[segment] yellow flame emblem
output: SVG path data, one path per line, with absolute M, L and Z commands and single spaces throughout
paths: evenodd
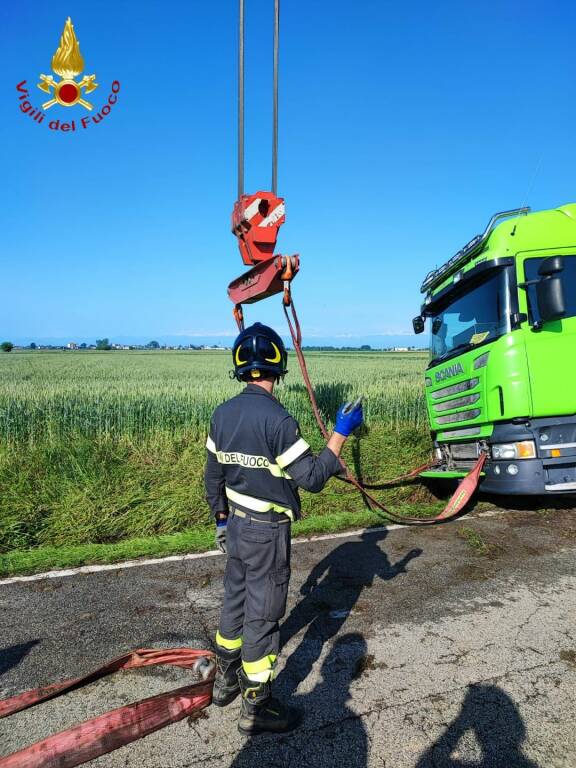
M 51 88 L 54 88 L 54 97 L 42 105 L 45 110 L 57 104 L 68 107 L 78 104 L 91 111 L 94 106 L 82 98 L 82 88 L 88 94 L 95 90 L 98 86 L 95 80 L 96 75 L 84 76 L 80 82 L 75 82 L 74 77 L 80 74 L 84 68 L 84 62 L 70 17 L 68 17 L 60 40 L 60 44 L 52 59 L 51 65 L 54 72 L 62 78 L 59 82 L 55 81 L 52 75 L 47 76 L 41 73 L 38 88 L 47 93 L 51 93 Z
M 84 67 L 84 61 L 80 51 L 79 43 L 75 34 L 73 25 L 69 16 L 64 27 L 59 46 L 52 59 L 51 65 L 54 72 L 62 77 L 66 79 L 72 79 L 83 71 Z

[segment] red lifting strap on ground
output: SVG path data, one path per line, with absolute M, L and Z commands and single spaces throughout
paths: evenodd
M 430 525 L 443 522 L 456 516 L 466 505 L 477 489 L 482 469 L 487 457 L 483 452 L 472 470 L 461 482 L 442 512 L 433 518 L 419 518 L 395 515 L 369 493 L 366 488 L 354 475 L 350 470 L 343 459 L 340 460 L 346 475 L 338 478 L 355 486 L 362 494 L 371 506 L 383 512 L 391 520 L 402 525 Z M 300 323 L 292 300 L 284 305 L 284 312 L 304 381 L 318 426 L 324 438 L 328 439 L 329 435 L 318 406 L 307 368 L 306 362 L 302 349 L 302 337 Z M 413 470 L 399 477 L 377 484 L 378 486 L 391 485 L 401 481 L 413 478 L 436 465 L 429 463 Z
M 126 705 L 51 736 L 9 756 L 0 759 L 0 768 L 72 768 L 111 751 L 194 714 L 210 705 L 215 671 L 213 652 L 186 648 L 141 649 L 130 652 L 81 677 L 26 692 L 0 702 L 0 717 L 5 717 L 80 687 L 118 671 L 165 664 L 195 670 L 205 677 L 202 681 Z
M 402 525 L 431 525 L 446 521 L 454 517 L 462 511 L 477 489 L 482 469 L 487 457 L 486 453 L 482 453 L 471 471 L 461 482 L 441 513 L 431 518 L 418 518 L 407 516 L 398 516 L 391 512 L 383 505 L 375 499 L 349 471 L 343 463 L 348 474 L 345 479 L 353 484 L 373 506 L 381 510 L 392 520 Z

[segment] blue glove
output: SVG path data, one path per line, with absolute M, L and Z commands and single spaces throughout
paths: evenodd
M 343 436 L 347 437 L 363 423 L 363 412 L 361 402 L 357 402 L 353 406 L 349 403 L 342 405 L 338 411 L 336 418 L 335 431 Z

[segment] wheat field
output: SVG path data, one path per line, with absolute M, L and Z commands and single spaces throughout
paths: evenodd
M 243 385 L 229 378 L 230 352 L 201 351 L 15 352 L 0 355 L 0 554 L 43 548 L 128 542 L 136 537 L 174 534 L 211 525 L 203 484 L 204 446 L 211 412 L 217 404 L 239 392 Z M 423 375 L 427 355 L 420 353 L 308 353 L 310 373 L 324 417 L 330 426 L 340 403 L 364 395 L 367 428 L 346 446 L 345 456 L 366 479 L 396 476 L 423 462 L 430 449 L 423 391 Z M 317 452 L 323 445 L 295 359 L 291 354 L 287 379 L 277 389 L 278 398 L 299 421 L 304 436 Z M 306 515 L 319 516 L 358 509 L 362 502 L 348 487 L 332 482 L 318 495 L 302 494 Z
M 0 355 L 0 440 L 12 443 L 62 440 L 76 435 L 138 438 L 156 432 L 185 433 L 199 438 L 205 432 L 213 407 L 240 391 L 240 385 L 229 377 L 230 353 L 215 351 L 167 352 L 112 351 L 108 352 L 29 352 Z M 409 425 L 419 428 L 427 422 L 423 394 L 423 372 L 427 359 L 424 353 L 314 352 L 307 355 L 310 372 L 323 414 L 329 423 L 342 401 L 364 394 L 366 421 L 384 423 L 393 428 Z M 277 391 L 278 397 L 304 428 L 313 426 L 309 403 L 295 358 L 291 356 L 288 375 Z

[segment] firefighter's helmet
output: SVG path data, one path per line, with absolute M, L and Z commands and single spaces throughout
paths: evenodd
M 287 372 L 287 353 L 283 342 L 279 335 L 271 328 L 260 323 L 256 323 L 241 332 L 236 339 L 232 349 L 234 368 L 234 377 L 239 380 L 257 381 L 262 375 L 272 375 L 278 378 L 283 377 Z

